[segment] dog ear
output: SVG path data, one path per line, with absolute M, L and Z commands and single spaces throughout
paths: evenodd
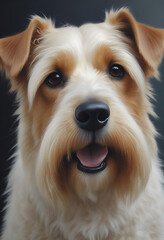
M 135 42 L 137 49 L 138 52 L 142 58 L 144 62 L 148 68 L 148 70 L 154 73 L 157 69 L 158 66 L 161 61 L 164 51 L 164 29 L 157 29 L 143 24 L 136 21 L 132 15 L 131 15 L 127 9 L 122 9 L 115 13 L 112 11 L 109 15 L 107 20 L 111 21 L 109 22 L 119 27 L 117 29 L 123 32 L 127 37 L 132 39 L 133 42 Z
M 0 69 L 5 69 L 5 70 L 7 74 L 10 78 L 14 79 L 19 75 L 28 59 L 30 52 L 32 43 L 36 40 L 41 37 L 44 32 L 48 29 L 50 25 L 50 21 L 37 16 L 33 17 L 29 25 L 26 30 L 18 34 L 13 36 L 0 39 Z

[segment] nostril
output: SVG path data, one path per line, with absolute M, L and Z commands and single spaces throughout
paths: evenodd
M 79 122 L 84 123 L 88 121 L 89 119 L 89 114 L 88 113 L 83 111 L 84 112 L 79 112 L 76 116 L 76 118 Z
M 100 111 L 100 113 L 99 113 L 97 118 L 99 122 L 103 122 L 108 120 L 109 116 L 109 111 L 102 110 L 104 111 Z

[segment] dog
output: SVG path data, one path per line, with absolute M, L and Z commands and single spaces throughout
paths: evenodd
M 10 174 L 7 192 L 9 196 L 1 239 L 8 240 L 164 240 L 164 199 L 160 166 L 156 141 L 156 131 L 148 116 L 155 116 L 151 101 L 153 94 L 149 79 L 152 75 L 158 78 L 158 68 L 164 52 L 164 30 L 150 27 L 136 21 L 128 9 L 122 8 L 116 11 L 112 10 L 107 14 L 104 22 L 97 24 L 85 24 L 80 27 L 68 26 L 56 28 L 50 19 L 33 16 L 26 30 L 16 35 L 0 39 L 0 62 L 1 68 L 11 80 L 11 89 L 17 92 L 19 121 L 17 150 L 15 160 Z

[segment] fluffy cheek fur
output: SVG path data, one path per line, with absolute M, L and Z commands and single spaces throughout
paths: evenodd
M 147 182 L 151 165 L 149 161 L 149 155 L 148 148 L 142 127 L 146 124 L 147 119 L 146 115 L 136 120 L 131 116 L 135 113 L 135 108 L 125 106 L 124 102 L 126 97 L 123 93 L 123 86 L 121 91 L 116 83 L 110 82 L 108 78 L 102 74 L 95 72 L 94 77 L 81 81 L 82 77 L 77 79 L 73 77 L 69 80 L 69 84 L 62 90 L 54 90 L 54 93 L 44 85 L 39 89 L 34 102 L 33 111 L 35 108 L 39 110 L 33 112 L 34 118 L 34 126 L 42 137 L 39 153 L 36 165 L 36 169 L 37 183 L 41 193 L 51 204 L 56 204 L 57 198 L 61 202 L 65 203 L 73 194 L 83 200 L 88 199 L 92 201 L 97 201 L 99 196 L 112 191 L 120 195 L 123 199 L 130 200 L 136 198 L 138 194 L 144 187 Z M 82 148 L 90 143 L 92 139 L 92 134 L 79 129 L 75 122 L 74 115 L 76 107 L 84 100 L 94 98 L 104 101 L 109 105 L 111 114 L 110 119 L 106 127 L 95 135 L 96 142 L 109 147 L 109 157 L 107 161 L 107 168 L 98 174 L 94 175 L 84 174 L 77 169 L 77 163 L 70 161 L 71 152 Z M 48 104 L 49 108 L 46 115 L 46 125 L 41 116 L 44 115 L 43 104 Z M 127 77 L 122 85 L 126 85 L 126 83 L 131 78 Z M 65 156 L 68 160 L 67 164 L 64 160 Z M 138 100 L 142 97 L 138 94 Z M 122 92 L 121 98 L 120 91 Z

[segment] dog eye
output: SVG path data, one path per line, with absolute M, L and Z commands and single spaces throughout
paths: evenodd
M 114 64 L 109 66 L 109 70 L 108 71 L 111 77 L 117 80 L 119 80 L 123 78 L 125 74 L 125 70 L 124 69 L 121 65 L 117 64 Z
M 52 72 L 52 73 L 48 75 L 44 82 L 47 86 L 51 88 L 55 88 L 63 86 L 65 82 L 65 79 L 62 73 L 58 72 Z

